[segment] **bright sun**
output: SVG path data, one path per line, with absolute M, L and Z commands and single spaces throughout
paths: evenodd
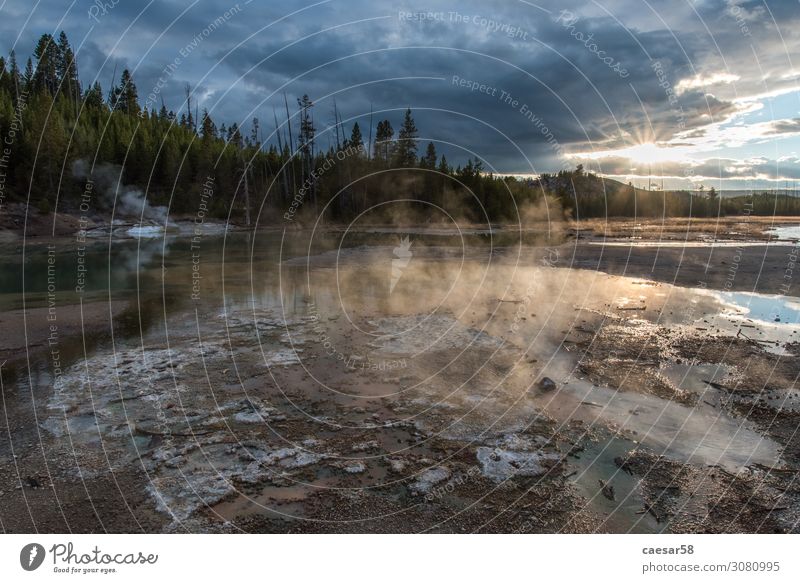
M 655 164 L 681 160 L 682 156 L 681 147 L 664 148 L 654 143 L 641 143 L 629 147 L 585 154 L 585 157 L 596 159 L 612 157 L 618 157 L 627 158 L 634 162 L 641 164 Z
M 675 158 L 675 152 L 670 148 L 662 148 L 653 143 L 643 143 L 620 150 L 619 154 L 629 158 L 634 161 L 644 163 L 652 163 L 665 162 Z

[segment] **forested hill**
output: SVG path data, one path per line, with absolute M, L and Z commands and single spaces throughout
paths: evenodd
M 800 215 L 800 197 L 788 192 L 770 193 L 733 193 L 728 196 L 722 196 L 713 188 L 696 192 L 673 190 L 647 190 L 609 178 L 603 178 L 584 171 L 579 165 L 576 170 L 542 175 L 538 185 L 568 208 L 573 216 L 581 216 L 585 218 L 610 216 L 675 217 L 708 217 L 722 215 L 753 214 L 758 215 Z
M 577 170 L 544 177 L 539 181 L 492 176 L 476 158 L 454 168 L 432 143 L 418 144 L 418 132 L 411 110 L 407 110 L 397 132 L 389 120 L 375 120 L 375 127 L 344 126 L 339 113 L 322 140 L 314 122 L 314 101 L 307 96 L 285 103 L 266 120 L 252 119 L 246 127 L 216 122 L 206 110 L 200 108 L 188 84 L 183 104 L 160 104 L 159 109 L 143 109 L 135 81 L 127 69 L 111 87 L 83 86 L 67 35 L 62 32 L 57 38 L 44 34 L 22 67 L 13 52 L 0 60 L 0 206 L 28 200 L 42 215 L 56 209 L 61 213 L 78 212 L 90 177 L 105 189 L 92 195 L 89 213 L 107 216 L 116 201 L 116 213 L 146 214 L 146 208 L 165 207 L 171 215 L 193 215 L 203 199 L 212 216 L 244 222 L 260 213 L 260 224 L 302 222 L 324 213 L 325 220 L 348 220 L 373 207 L 381 210 L 370 214 L 372 220 L 446 221 L 444 210 L 456 220 L 483 222 L 515 222 L 520 211 L 526 219 L 536 218 L 535 210 L 561 208 L 574 216 L 637 215 L 647 216 L 730 213 L 742 212 L 741 200 L 642 191 Z M 420 201 L 403 209 L 379 203 L 400 198 Z M 547 205 L 540 204 L 546 195 L 559 200 Z M 784 213 L 793 214 L 800 210 L 793 206 Z

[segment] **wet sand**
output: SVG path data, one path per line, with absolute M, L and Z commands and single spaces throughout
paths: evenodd
M 603 272 L 632 277 L 640 277 L 687 287 L 705 286 L 712 289 L 746 291 L 774 294 L 797 295 L 800 288 L 800 267 L 794 265 L 800 252 L 800 248 L 789 242 L 770 245 L 732 245 L 719 247 L 685 246 L 678 247 L 668 246 L 608 245 L 600 242 L 561 245 L 556 265 Z
M 113 319 L 119 317 L 128 306 L 126 301 L 94 301 L 83 304 L 59 305 L 55 304 L 51 307 L 38 307 L 0 312 L 0 322 L 3 332 L 0 336 L 0 362 L 6 362 L 7 368 L 12 366 L 27 358 L 35 360 L 43 358 L 42 354 L 54 349 L 58 350 L 61 343 L 84 339 L 89 346 L 93 346 L 96 340 L 111 333 Z

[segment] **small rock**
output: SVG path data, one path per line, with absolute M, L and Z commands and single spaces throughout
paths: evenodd
M 423 472 L 419 477 L 416 482 L 412 483 L 409 487 L 413 494 L 421 494 L 428 493 L 433 487 L 441 482 L 450 478 L 451 474 L 450 470 L 447 468 L 442 466 L 430 469 Z
M 372 449 L 377 449 L 379 446 L 378 442 L 375 440 L 353 444 L 351 448 L 354 452 L 366 451 Z
M 609 484 L 601 479 L 599 483 L 601 487 L 601 492 L 604 497 L 611 501 L 615 501 L 615 494 L 614 487 Z
M 556 383 L 548 377 L 543 377 L 537 382 L 537 387 L 544 392 L 548 392 L 556 389 L 557 387 Z
M 402 459 L 389 459 L 390 466 L 392 471 L 396 473 L 401 473 L 407 466 L 407 462 Z
M 176 468 L 182 465 L 186 462 L 185 458 L 182 456 L 177 456 L 172 458 L 165 461 L 164 465 L 171 468 Z
M 42 485 L 38 478 L 30 476 L 25 479 L 25 481 L 28 487 L 35 489 L 41 487 Z

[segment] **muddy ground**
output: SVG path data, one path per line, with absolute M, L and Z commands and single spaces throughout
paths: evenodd
M 96 346 L 67 366 L 56 383 L 49 376 L 47 362 L 19 363 L 18 313 L 2 315 L 16 331 L 5 338 L 0 450 L 0 528 L 10 532 L 798 532 L 800 487 L 795 479 L 800 457 L 797 331 L 741 315 L 707 290 L 722 289 L 779 293 L 779 276 L 789 247 L 637 248 L 569 242 L 558 247 L 558 257 L 546 249 L 497 250 L 490 278 L 421 250 L 394 296 L 371 304 L 358 295 L 338 299 L 331 291 L 352 284 L 362 290 L 380 279 L 357 252 L 341 263 L 315 256 L 309 293 L 290 313 L 281 308 L 216 308 L 171 317 L 166 338 L 162 330 Z M 85 304 L 92 335 L 113 335 L 108 303 Z M 62 336 L 82 332 L 61 310 Z M 730 286 L 726 268 L 738 250 L 737 270 Z M 131 306 L 111 306 L 116 319 Z M 450 276 L 465 277 L 453 293 Z
M 661 282 L 690 287 L 704 286 L 713 289 L 756 292 L 770 294 L 796 295 L 800 285 L 800 273 L 794 265 L 797 256 L 797 246 L 783 245 L 758 245 L 738 246 L 734 245 L 710 248 L 698 246 L 666 247 L 612 246 L 599 244 L 561 245 L 555 265 L 600 271 L 617 275 L 646 278 Z
M 0 336 L 0 363 L 5 362 L 8 366 L 22 364 L 20 361 L 27 359 L 38 361 L 45 359 L 61 338 L 84 338 L 88 347 L 93 347 L 97 342 L 111 333 L 114 321 L 122 317 L 129 308 L 128 302 L 124 301 L 100 302 L 94 301 L 83 304 L 58 305 L 56 311 L 46 307 L 34 307 L 0 312 L 0 322 L 3 332 Z

